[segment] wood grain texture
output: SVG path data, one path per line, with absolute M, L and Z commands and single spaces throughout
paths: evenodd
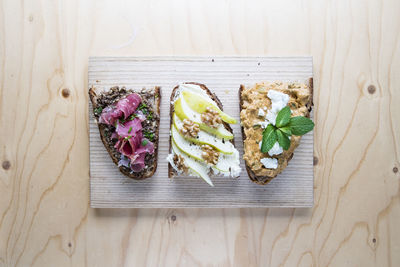
M 400 2 L 396 0 L 278 1 L 217 1 L 213 0 L 131 1 L 120 0 L 84 1 L 25 1 L 1 0 L 0 8 L 0 266 L 282 266 L 400 266 L 400 195 L 399 191 L 400 167 L 400 89 Z M 233 209 L 89 209 L 89 147 L 87 101 L 87 64 L 89 56 L 143 56 L 147 55 L 233 55 L 244 56 L 255 55 L 280 56 L 313 55 L 314 81 L 318 91 L 315 97 L 315 139 L 314 154 L 316 158 L 314 189 L 315 204 L 312 209 L 281 209 L 277 208 Z M 61 92 L 66 88 L 71 92 L 66 99 Z
M 174 208 L 197 207 L 219 208 L 230 207 L 313 207 L 313 132 L 303 136 L 301 144 L 296 150 L 295 155 L 283 173 L 266 186 L 257 185 L 248 178 L 243 159 L 241 160 L 242 174 L 236 179 L 217 177 L 212 178 L 214 185 L 213 189 L 201 179 L 193 177 L 177 177 L 173 179 L 168 179 L 168 165 L 166 159 L 169 152 L 170 116 L 170 96 L 173 88 L 180 82 L 199 82 L 205 84 L 215 93 L 224 105 L 224 111 L 233 116 L 239 120 L 239 103 L 238 92 L 240 84 L 250 85 L 267 80 L 299 80 L 308 82 L 308 78 L 312 77 L 312 57 L 123 57 L 90 57 L 88 71 L 89 79 L 89 87 L 109 88 L 116 85 L 137 89 L 148 87 L 161 86 L 161 101 L 158 165 L 157 170 L 153 177 L 144 181 L 135 181 L 121 174 L 112 161 L 100 138 L 97 124 L 94 119 L 91 103 L 89 101 L 90 192 L 91 208 Z M 239 124 L 232 125 L 235 138 L 235 146 L 243 156 L 243 143 Z

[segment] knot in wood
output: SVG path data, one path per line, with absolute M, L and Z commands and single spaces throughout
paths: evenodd
M 66 88 L 62 89 L 62 93 L 61 91 L 63 97 L 66 98 L 68 98 L 70 95 L 70 90 Z
M 373 85 L 369 85 L 367 89 L 370 94 L 374 94 L 376 91 L 376 87 Z
M 318 158 L 314 156 L 313 159 L 313 165 L 317 165 L 318 163 Z
M 3 160 L 2 167 L 4 170 L 8 170 L 11 166 L 11 163 L 7 160 L 5 160 L 4 162 Z

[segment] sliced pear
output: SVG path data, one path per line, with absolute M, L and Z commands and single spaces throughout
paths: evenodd
M 179 97 L 174 103 L 174 109 L 176 114 L 181 120 L 188 119 L 189 119 L 199 125 L 200 129 L 209 133 L 216 135 L 217 137 L 229 140 L 233 139 L 233 134 L 226 129 L 223 125 L 221 125 L 217 128 L 213 128 L 208 126 L 201 121 L 201 116 L 199 113 L 195 112 L 189 108 L 185 100 L 181 97 Z
M 201 115 L 199 113 L 192 111 L 187 105 L 185 100 L 180 97 L 176 99 L 176 100 L 174 103 L 174 110 L 176 114 L 181 120 L 188 119 L 189 119 L 198 124 L 200 124 L 202 123 L 201 119 Z
M 199 161 L 204 162 L 201 155 L 202 153 L 200 146 L 193 144 L 187 140 L 181 135 L 180 135 L 178 131 L 174 125 L 172 125 L 171 130 L 171 134 L 172 140 L 178 148 L 189 156 Z
M 182 136 L 189 141 L 199 145 L 206 144 L 211 146 L 217 150 L 218 151 L 225 154 L 232 154 L 234 151 L 234 147 L 232 143 L 228 141 L 224 142 L 219 138 L 215 136 L 203 131 L 199 131 L 198 134 L 197 138 L 190 137 L 186 136 Z M 182 131 L 180 131 L 183 127 L 183 123 L 175 113 L 173 116 L 173 122 L 176 128 L 179 132 L 180 135 Z
M 211 186 L 214 186 L 208 174 L 209 172 L 209 167 L 204 164 L 198 162 L 187 156 L 185 153 L 181 152 L 174 142 L 172 142 L 172 149 L 174 153 L 184 158 L 184 162 L 185 164 L 190 170 L 194 175 L 198 175 L 200 177 L 205 181 Z
M 191 92 L 187 90 L 182 90 L 181 94 L 190 108 L 200 114 L 206 111 L 206 108 L 209 107 L 217 111 L 223 121 L 228 123 L 233 124 L 237 123 L 236 119 L 235 119 L 229 115 L 220 110 L 216 104 L 210 99 L 208 99 L 199 94 Z
M 172 141 L 176 146 L 178 148 L 184 153 L 188 156 L 192 158 L 205 164 L 208 164 L 204 160 L 201 155 L 203 151 L 201 150 L 200 146 L 194 144 L 190 142 L 181 136 L 174 125 L 171 128 L 171 133 Z M 234 154 L 230 155 L 220 154 L 220 156 L 217 164 L 212 166 L 212 167 L 225 174 L 229 174 L 230 168 L 232 162 L 231 160 L 234 156 Z

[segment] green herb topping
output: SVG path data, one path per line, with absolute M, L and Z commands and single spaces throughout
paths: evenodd
M 147 139 L 143 139 L 141 144 L 143 145 L 141 146 L 144 146 L 148 144 L 148 140 Z
M 278 113 L 276 120 L 276 125 L 269 124 L 263 132 L 263 136 L 261 148 L 261 153 L 266 153 L 273 147 L 276 142 L 285 150 L 289 149 L 291 142 L 292 141 L 288 138 L 292 135 L 301 136 L 313 130 L 314 126 L 313 121 L 308 118 L 301 116 L 291 117 L 291 113 L 290 108 L 287 106 Z
M 102 107 L 98 107 L 94 109 L 94 114 L 96 115 L 100 115 L 102 112 L 103 108 Z
M 290 141 L 289 137 L 285 134 L 279 129 L 276 130 L 277 136 L 277 140 L 279 144 L 284 150 L 288 150 L 290 146 L 291 141 Z
M 130 127 L 128 131 L 128 133 L 131 133 L 132 129 L 132 127 Z
M 133 114 L 129 116 L 128 120 L 132 121 L 133 119 L 137 117 L 137 114 L 133 113 Z
M 294 117 L 290 118 L 288 125 L 289 126 L 291 130 L 293 135 L 300 136 L 305 134 L 311 131 L 314 127 L 314 123 L 308 118 L 300 116 L 296 117 Z
M 148 111 L 148 109 L 147 111 L 148 107 L 145 103 L 141 103 L 137 109 L 137 110 L 141 110 L 142 112 L 146 114 Z
M 291 111 L 289 107 L 287 106 L 280 110 L 276 118 L 276 123 L 275 123 L 278 128 L 282 127 L 288 124 L 289 121 L 291 116 Z
M 261 150 L 263 153 L 267 153 L 274 145 L 277 139 L 276 128 L 271 124 L 269 124 L 263 133 L 263 139 L 262 143 Z
M 154 133 L 148 131 L 144 131 L 143 134 L 144 136 L 152 141 L 153 141 L 154 137 Z

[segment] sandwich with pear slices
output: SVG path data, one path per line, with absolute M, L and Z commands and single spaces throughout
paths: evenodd
M 171 94 L 170 115 L 171 119 L 170 142 L 170 148 L 167 160 L 169 163 L 169 177 L 184 176 L 195 176 L 201 178 L 213 187 L 211 176 L 239 177 L 241 170 L 239 164 L 239 152 L 234 146 L 232 128 L 228 125 L 237 123 L 236 119 L 223 112 L 222 104 L 214 93 L 211 92 L 204 84 L 190 82 L 180 84 L 174 88 Z

